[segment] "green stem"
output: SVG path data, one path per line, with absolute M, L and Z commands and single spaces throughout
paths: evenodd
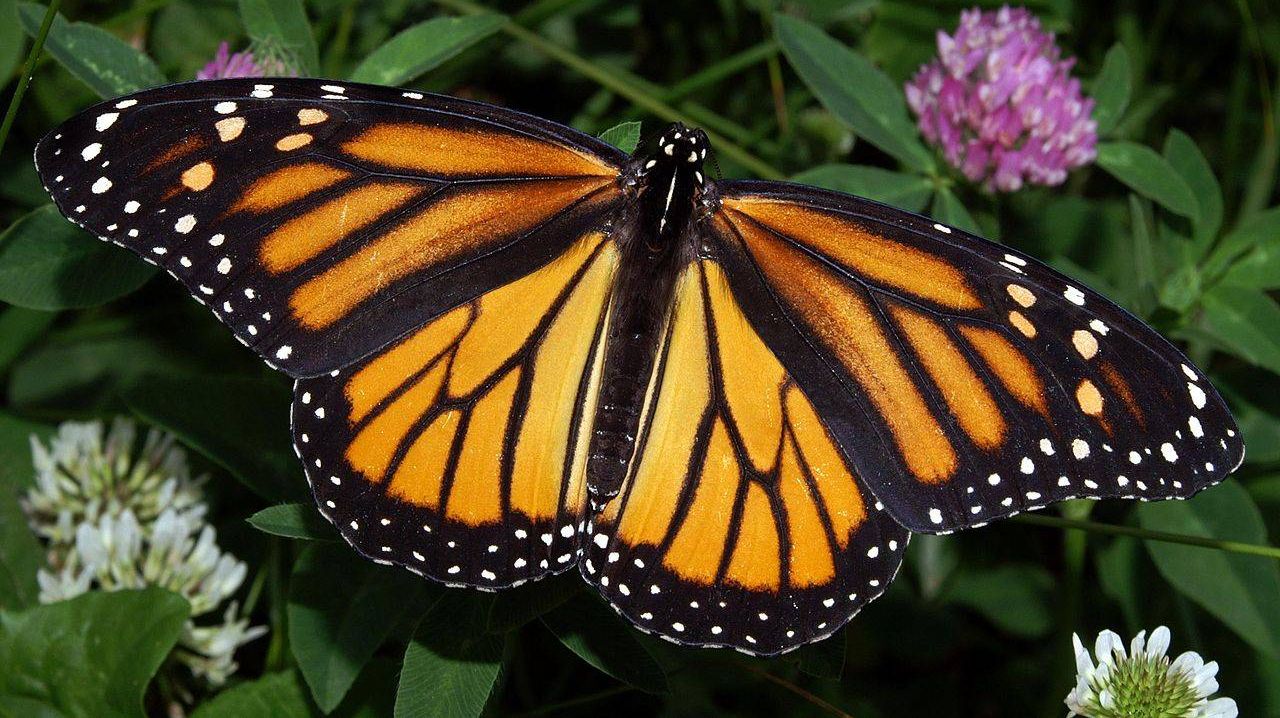
M 636 690 L 632 687 L 627 685 L 620 685 L 593 693 L 542 706 L 529 711 L 513 714 L 513 718 L 530 718 L 550 714 L 558 714 L 563 710 L 606 699 L 616 695 Z
M 19 107 L 29 85 L 36 62 L 41 52 L 49 31 L 57 13 L 62 0 L 51 0 L 44 17 L 41 26 L 26 60 L 24 64 L 8 108 L 0 128 L 0 151 L 2 151 L 17 114 Z
M 779 51 L 779 44 L 771 40 L 759 44 L 717 62 L 673 85 L 660 96 L 664 102 L 675 102 L 703 88 L 728 78 L 762 61 L 776 56 Z
M 669 121 L 695 125 L 700 124 L 691 116 L 673 107 L 647 91 L 623 79 L 616 73 L 599 66 L 567 49 L 547 40 L 540 35 L 508 20 L 501 28 L 504 33 L 526 44 L 650 112 Z M 760 176 L 773 179 L 782 178 L 782 173 L 713 130 L 704 128 L 710 140 L 720 153 Z M 467 0 L 435 0 L 438 4 L 466 14 L 482 14 L 490 11 Z
M 744 669 L 776 684 L 793 693 L 822 710 L 840 718 L 853 718 L 850 714 L 822 699 L 812 693 L 789 681 L 764 670 L 748 665 L 741 665 Z
M 1148 530 L 1142 528 L 1049 516 L 1038 514 L 1022 514 L 1011 519 L 1016 522 L 1065 529 L 1078 530 L 1111 535 L 1122 536 L 1215 549 L 1234 553 L 1280 559 L 1280 547 L 1223 540 L 1191 535 Z

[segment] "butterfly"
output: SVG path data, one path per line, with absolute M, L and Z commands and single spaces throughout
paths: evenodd
M 831 635 L 894 580 L 912 531 L 946 534 L 1072 498 L 1187 498 L 1239 467 L 1245 448 L 1226 405 L 1202 373 L 1176 348 L 1120 307 L 1026 255 L 929 219 L 860 198 L 785 182 L 716 181 L 705 176 L 706 134 L 676 123 L 633 155 L 562 125 L 492 105 L 399 89 L 307 79 L 199 81 L 147 90 L 92 107 L 45 137 L 35 150 L 39 174 L 58 207 L 72 222 L 165 268 L 268 364 L 295 378 L 292 434 L 319 509 L 361 555 L 452 585 L 493 591 L 574 568 L 635 626 L 675 642 L 772 656 Z

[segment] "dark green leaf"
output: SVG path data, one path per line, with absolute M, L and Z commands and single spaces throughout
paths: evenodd
M 1241 255 L 1229 266 L 1221 282 L 1237 286 L 1268 290 L 1280 288 L 1280 208 L 1274 208 L 1257 214 L 1247 223 L 1228 235 L 1223 242 L 1239 249 Z
M 33 310 L 20 307 L 8 307 L 0 310 L 0 370 L 6 369 L 33 343 L 39 339 L 58 316 L 56 312 Z
M 916 170 L 925 171 L 934 166 L 932 157 L 919 141 L 917 131 L 908 116 L 901 89 L 868 60 L 810 23 L 778 14 L 775 18 L 775 36 L 792 66 L 824 106 L 847 123 L 857 135 Z
M 912 537 L 907 550 L 907 561 L 913 569 L 919 583 L 921 595 L 927 599 L 932 599 L 938 595 L 947 580 L 959 565 L 960 558 L 953 539 L 945 536 L 926 534 L 920 534 Z
M 24 47 L 22 30 L 20 26 L 16 0 L 0 0 L 0 76 L 7 83 L 12 74 L 22 60 Z
M 516 629 L 557 607 L 583 591 L 585 584 L 576 572 L 572 571 L 499 592 L 494 598 L 487 620 L 487 631 L 494 633 L 502 633 Z
M 296 65 L 300 75 L 315 76 L 319 69 L 319 59 L 317 46 L 301 0 L 239 0 L 239 7 L 242 20 L 249 35 L 256 42 L 271 48 L 279 48 Z
M 450 590 L 423 618 L 406 650 L 394 711 L 395 718 L 476 718 L 480 716 L 495 686 L 502 665 L 504 638 L 485 632 L 487 604 L 473 596 Z
M 621 123 L 604 131 L 599 137 L 606 142 L 629 154 L 635 151 L 640 139 L 641 129 L 641 122 L 622 122 Z
M 41 564 L 42 551 L 39 543 L 27 524 L 26 518 L 18 502 L 19 496 L 32 483 L 34 474 L 30 450 L 30 440 L 33 435 L 44 438 L 52 431 L 46 426 L 24 421 L 0 414 L 0 609 L 13 610 L 33 605 L 38 597 L 36 573 Z
M 337 541 L 339 537 L 331 524 L 322 517 L 311 504 L 289 503 L 272 506 L 259 511 L 246 520 L 258 530 L 275 535 L 290 538 L 323 541 Z
M 606 674 L 644 691 L 663 694 L 669 690 L 666 674 L 655 658 L 640 641 L 634 629 L 623 621 L 596 596 L 582 594 L 543 616 L 542 620 L 563 644 L 585 661 Z
M 1159 285 L 1158 296 L 1160 304 L 1179 312 L 1186 312 L 1199 298 L 1202 290 L 1201 277 L 1198 268 L 1192 264 L 1180 264 L 1165 276 Z
M 834 680 L 840 680 L 845 666 L 847 649 L 847 632 L 840 629 L 833 635 L 818 642 L 801 647 L 795 653 L 801 671 L 812 676 Z
M 1097 568 L 1102 591 L 1119 605 L 1129 627 L 1140 625 L 1142 615 L 1139 590 L 1138 563 L 1140 555 L 1140 545 L 1136 539 L 1121 537 L 1112 541 L 1110 545 L 1097 552 Z
M 912 212 L 922 212 L 933 190 L 932 183 L 924 176 L 908 173 L 902 173 L 871 166 L 839 164 L 829 164 L 811 168 L 792 177 L 793 181 L 864 197 Z
M 1121 182 L 1139 194 L 1152 200 L 1174 213 L 1199 221 L 1200 209 L 1195 195 L 1187 183 L 1168 161 L 1150 148 L 1136 143 L 1124 141 L 1113 141 L 1098 144 L 1097 164 Z
M 65 219 L 53 205 L 46 205 L 22 217 L 0 236 L 0 301 L 32 309 L 50 310 L 96 306 L 137 290 L 155 273 L 155 268 L 139 260 L 127 251 L 94 238 Z
M 972 568 L 955 574 L 943 595 L 945 599 L 974 609 L 1003 630 L 1028 638 L 1046 635 L 1052 626 L 1048 597 L 1054 580 L 1049 573 L 1039 566 L 1027 565 L 1007 565 L 991 569 Z
M 1218 233 L 1223 220 L 1223 200 L 1221 188 L 1207 160 L 1193 140 L 1181 130 L 1173 129 L 1167 136 L 1163 150 L 1164 157 L 1183 179 L 1196 197 L 1199 210 L 1199 218 L 1195 224 L 1195 252 L 1191 255 L 1197 260 Z
M 298 675 L 292 671 L 268 674 L 258 679 L 244 682 L 219 693 L 212 699 L 200 705 L 190 718 L 243 718 L 247 717 L 296 718 L 312 718 L 317 714 L 307 697 Z
M 87 85 L 102 98 L 110 98 L 165 84 L 169 81 L 148 56 L 111 34 L 93 25 L 82 22 L 69 23 L 59 14 L 55 19 L 45 42 L 44 51 L 50 54 L 69 72 Z M 19 6 L 19 14 L 24 31 L 31 37 L 36 37 L 46 11 L 45 5 L 23 1 Z
M 945 187 L 937 188 L 931 211 L 932 217 L 942 223 L 976 234 L 981 233 L 976 221 L 953 192 Z
M 175 433 L 182 441 L 227 470 L 260 496 L 273 501 L 308 501 L 310 493 L 288 436 L 290 396 L 275 383 L 236 377 L 187 377 L 154 375 L 144 377 L 125 390 L 123 396 L 130 409 L 147 421 Z
M 1202 298 L 1204 310 L 1204 329 L 1235 355 L 1280 374 L 1280 332 L 1275 331 L 1280 325 L 1280 305 L 1265 293 L 1252 289 L 1223 285 L 1219 285 L 1206 292 Z
M 1097 123 L 1097 133 L 1105 137 L 1115 127 L 1127 107 L 1131 92 L 1132 78 L 1128 54 L 1123 45 L 1117 42 L 1108 50 L 1099 74 L 1094 83 L 1092 94 L 1096 102 L 1093 117 Z
M 1275 241 L 1280 234 L 1280 205 L 1254 214 L 1225 235 L 1206 260 L 1205 269 L 1206 274 L 1215 274 L 1228 268 L 1231 263 L 1245 253 Z M 1269 256 L 1275 251 L 1268 249 L 1265 254 Z M 1244 282 L 1247 276 L 1242 276 L 1237 278 Z M 1246 274 L 1253 274 L 1248 269 Z
M 408 82 L 435 68 L 464 50 L 497 31 L 508 18 L 496 13 L 456 17 L 443 17 L 424 21 L 401 32 L 382 44 L 362 61 L 350 75 L 353 81 L 395 86 Z
M 1280 463 L 1280 417 L 1237 399 L 1232 402 L 1232 410 L 1242 433 L 1247 448 L 1245 460 L 1250 464 Z
M 426 585 L 421 579 L 399 568 L 381 566 L 357 556 L 346 547 L 314 544 L 303 550 L 291 577 L 288 607 L 289 637 L 293 654 L 317 704 L 327 713 L 340 703 L 361 670 L 403 616 L 414 610 L 422 610 L 421 599 Z
M 190 608 L 182 597 L 156 587 L 139 591 L 89 592 L 76 598 L 15 613 L 0 611 L 0 716 L 91 716 L 107 718 L 143 716 L 143 691 L 180 636 Z
M 1245 641 L 1271 657 L 1280 657 L 1280 579 L 1280 567 L 1273 559 L 1156 541 L 1146 541 L 1147 548 L 1161 574 L 1181 593 L 1197 603 L 1232 629 Z M 1230 479 L 1186 502 L 1156 502 L 1139 504 L 1138 514 L 1142 527 L 1151 530 L 1257 544 L 1267 544 L 1267 533 L 1260 514 L 1249 494 L 1234 479 Z

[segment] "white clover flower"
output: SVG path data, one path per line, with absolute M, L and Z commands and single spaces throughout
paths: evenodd
M 1162 625 L 1153 631 L 1147 641 L 1146 631 L 1140 631 L 1131 642 L 1127 652 L 1119 635 L 1106 629 L 1097 636 L 1094 648 L 1097 665 L 1076 634 L 1072 634 L 1077 668 L 1077 684 L 1064 700 L 1069 710 L 1068 717 L 1105 718 L 1140 717 L 1165 718 L 1236 718 L 1238 711 L 1235 700 L 1224 697 L 1209 699 L 1218 690 L 1216 662 L 1205 663 L 1201 656 L 1191 651 L 1185 652 L 1172 661 L 1166 655 L 1170 642 L 1170 631 Z
M 48 565 L 36 574 L 42 603 L 68 599 L 94 589 L 107 591 L 157 586 L 184 596 L 192 611 L 173 656 L 195 676 L 214 686 L 224 683 L 237 667 L 233 658 L 236 648 L 266 633 L 264 627 L 252 627 L 233 602 L 222 611 L 220 623 L 206 619 L 240 588 L 247 574 L 246 564 L 218 547 L 215 530 L 205 522 L 206 509 L 199 486 L 205 478 L 191 479 L 186 456 L 169 434 L 150 430 L 137 456 L 133 455 L 137 434 L 134 422 L 118 418 L 104 437 L 102 423 L 64 423 L 47 448 L 34 438 L 31 443 L 37 483 L 21 501 L 33 530 L 48 542 Z

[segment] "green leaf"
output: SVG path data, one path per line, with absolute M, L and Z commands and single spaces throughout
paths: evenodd
M 1054 580 L 1042 567 L 1031 565 L 1007 565 L 991 569 L 972 568 L 956 573 L 943 594 L 944 599 L 974 609 L 1001 629 L 1023 637 L 1033 638 L 1046 635 L 1053 626 L 1048 599 Z
M 803 646 L 794 652 L 800 671 L 812 676 L 834 680 L 840 680 L 845 666 L 847 650 L 847 632 L 841 629 L 833 635 L 816 643 Z
M 14 613 L 0 611 L 0 716 L 49 716 L 142 717 L 144 689 L 181 635 L 190 608 L 182 597 L 156 587 L 138 591 L 90 592 L 69 600 Z
M 1233 413 L 1241 430 L 1247 450 L 1245 459 L 1246 463 L 1259 465 L 1275 463 L 1280 463 L 1280 418 L 1241 400 L 1232 401 Z
M 1122 43 L 1116 43 L 1108 50 L 1098 76 L 1094 82 L 1092 95 L 1095 100 L 1093 117 L 1097 124 L 1097 131 L 1100 136 L 1106 136 L 1113 130 L 1127 107 L 1132 89 L 1132 78 L 1129 57 Z
M 641 132 L 641 123 L 636 121 L 621 123 L 604 131 L 599 136 L 602 140 L 629 154 L 634 152 L 639 143 Z
M 1265 293 L 1252 289 L 1223 285 L 1219 285 L 1206 292 L 1202 298 L 1204 313 L 1204 329 L 1235 355 L 1280 374 L 1280 334 L 1275 329 L 1280 326 L 1280 305 Z
M 20 26 L 16 0 L 0 0 L 0 75 L 3 79 L 3 83 L 7 84 L 13 73 L 18 67 L 23 57 L 24 44 L 22 30 Z
M 240 15 L 248 33 L 255 42 L 271 47 L 282 49 L 291 61 L 297 64 L 300 76 L 315 76 L 319 69 L 319 58 L 317 46 L 301 0 L 239 0 Z
M 1253 262 L 1249 262 L 1233 280 L 1248 285 L 1259 283 L 1268 284 L 1274 281 L 1265 270 L 1260 276 L 1256 271 L 1272 265 L 1271 258 L 1275 253 L 1274 245 L 1280 235 L 1280 205 L 1254 214 L 1225 235 L 1205 262 L 1205 273 L 1212 276 L 1227 269 L 1238 258 L 1248 259 L 1248 252 L 1259 249 L 1263 249 L 1263 257 Z
M 808 22 L 778 14 L 775 18 L 775 36 L 792 66 L 825 107 L 848 124 L 857 135 L 916 170 L 927 171 L 935 166 L 932 157 L 920 142 L 914 124 L 910 121 L 901 89 L 868 60 Z
M 938 595 L 948 579 L 959 565 L 960 559 L 954 540 L 946 536 L 927 534 L 913 535 L 907 549 L 906 560 L 913 569 L 919 584 L 921 596 L 927 599 L 933 599 Z
M 28 527 L 25 515 L 18 502 L 20 494 L 33 483 L 34 471 L 30 450 L 30 438 L 34 435 L 44 438 L 51 432 L 50 428 L 0 414 L 0 609 L 13 610 L 35 605 L 38 595 L 36 574 L 41 565 L 42 549 L 37 539 Z
M 1161 574 L 1179 591 L 1234 630 L 1243 640 L 1269 656 L 1280 657 L 1280 571 L 1280 566 L 1273 559 L 1156 541 L 1146 541 L 1147 548 Z M 1259 511 L 1247 492 L 1232 478 L 1186 502 L 1169 501 L 1138 504 L 1140 525 L 1145 529 L 1257 544 L 1267 544 L 1266 530 Z
M 1158 293 L 1159 303 L 1180 313 L 1186 311 L 1200 298 L 1202 289 L 1201 278 L 1198 268 L 1193 264 L 1180 264 L 1167 274 L 1160 283 Z
M 952 226 L 974 234 L 980 234 L 980 229 L 972 216 L 953 192 L 945 187 L 939 187 L 935 193 L 931 213 L 933 218 L 944 224 Z
M 661 666 L 639 639 L 639 634 L 629 625 L 624 622 L 596 596 L 582 594 L 541 617 L 544 623 L 564 645 L 585 661 L 599 670 L 638 689 L 653 693 L 667 693 L 669 689 L 666 675 Z
M 482 14 L 457 17 L 443 17 L 424 21 L 401 32 L 383 43 L 363 60 L 351 74 L 350 80 L 393 86 L 404 84 L 431 70 L 497 31 L 508 19 L 501 14 Z
M 50 310 L 96 306 L 130 293 L 142 286 L 155 272 L 155 268 L 139 260 L 127 251 L 94 238 L 65 219 L 53 205 L 46 205 L 25 215 L 0 235 L 0 301 L 32 309 Z
M 151 375 L 140 379 L 124 390 L 123 398 L 132 411 L 148 422 L 172 431 L 183 442 L 228 471 L 260 496 L 272 501 L 305 501 L 310 494 L 288 434 L 290 397 L 277 383 L 238 377 L 194 377 Z
M 190 718 L 240 718 L 252 716 L 279 718 L 313 718 L 316 714 L 296 673 L 292 671 L 268 674 L 258 679 L 244 682 L 218 693 L 210 700 L 202 704 L 191 714 Z
M 1119 605 L 1129 627 L 1140 625 L 1142 615 L 1139 590 L 1138 563 L 1141 547 L 1136 539 L 1121 537 L 1112 541 L 1110 545 L 1096 552 L 1097 571 L 1102 591 Z
M 250 524 L 259 530 L 269 534 L 290 538 L 321 541 L 337 541 L 339 537 L 331 524 L 318 513 L 313 505 L 300 503 L 289 503 L 272 506 L 258 511 L 247 519 Z
M 864 197 L 908 211 L 918 213 L 923 210 L 933 191 L 932 183 L 922 175 L 898 172 L 871 166 L 840 164 L 828 164 L 812 168 L 791 177 L 792 181 Z
M 494 598 L 486 623 L 488 632 L 502 633 L 516 629 L 552 610 L 583 591 L 585 584 L 577 573 L 571 571 L 518 587 L 501 591 Z
M 1210 165 L 1193 140 L 1181 130 L 1173 129 L 1168 133 L 1163 150 L 1164 157 L 1183 179 L 1196 197 L 1200 215 L 1194 226 L 1195 251 L 1191 255 L 1197 260 L 1216 236 L 1221 227 L 1224 213 L 1222 190 Z
M 1130 189 L 1175 213 L 1190 218 L 1193 222 L 1199 221 L 1200 209 L 1195 195 L 1187 183 L 1168 161 L 1149 147 L 1128 141 L 1113 141 L 1098 144 L 1097 164 Z
M 43 48 L 69 72 L 84 83 L 100 97 L 110 98 L 165 84 L 169 81 L 149 57 L 117 37 L 91 24 L 82 22 L 69 23 L 59 14 L 54 20 Z M 37 35 L 46 11 L 46 6 L 30 2 L 21 2 L 18 9 L 23 29 L 31 38 Z
M 8 307 L 0 310 L 0 371 L 8 368 L 25 350 L 42 337 L 59 314 L 55 312 L 32 310 L 21 307 Z
M 288 605 L 289 639 L 293 654 L 317 704 L 327 713 L 339 704 L 364 666 L 399 622 L 411 609 L 421 610 L 420 600 L 426 585 L 421 579 L 401 569 L 384 567 L 359 557 L 346 547 L 314 544 L 305 547 L 291 575 Z
M 475 597 L 453 591 L 443 594 L 440 601 L 423 618 L 406 650 L 394 711 L 395 718 L 479 718 L 497 682 L 504 652 L 504 638 L 483 631 L 488 604 Z

